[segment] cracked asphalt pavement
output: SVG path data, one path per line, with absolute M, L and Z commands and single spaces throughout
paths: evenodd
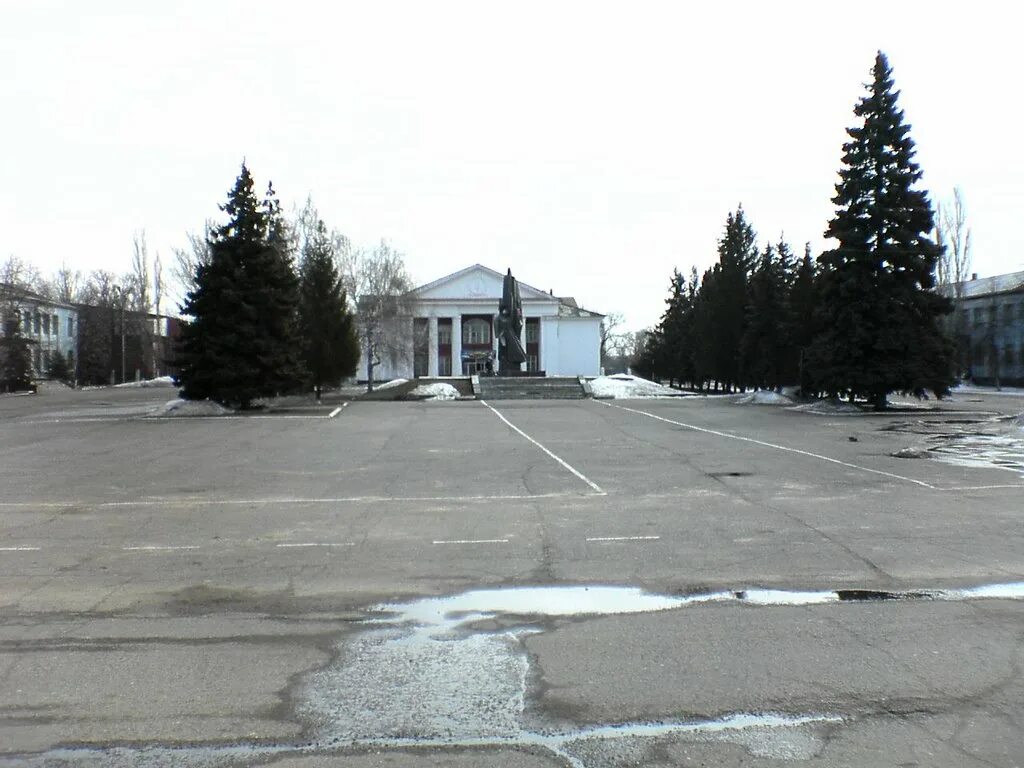
M 973 395 L 908 414 L 818 415 L 776 407 L 736 405 L 731 398 L 489 403 L 506 421 L 478 402 L 416 403 L 354 402 L 329 419 L 334 406 L 253 417 L 152 419 L 142 416 L 174 391 L 110 389 L 0 399 L 0 748 L 0 765 L 49 766 L 497 766 L 607 768 L 622 766 L 1024 766 L 1024 601 L 1015 591 L 1024 579 L 1024 479 L 1001 442 L 997 463 L 894 458 L 892 454 L 936 433 L 1005 433 L 1024 400 Z M 961 590 L 1001 584 L 998 598 L 970 592 L 964 599 L 869 599 L 932 590 Z M 863 600 L 813 601 L 806 591 L 863 589 Z M 761 590 L 759 600 L 731 599 L 744 590 Z

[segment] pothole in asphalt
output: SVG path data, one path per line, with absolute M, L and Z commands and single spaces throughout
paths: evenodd
M 37 765 L 238 766 L 277 756 L 321 754 L 353 749 L 400 750 L 419 748 L 532 748 L 545 750 L 573 768 L 595 768 L 636 763 L 654 743 L 726 741 L 746 749 L 752 755 L 783 760 L 810 759 L 820 752 L 829 730 L 843 721 L 841 716 L 828 713 L 736 713 L 712 719 L 602 724 L 565 728 L 529 710 L 531 668 L 522 640 L 542 630 L 542 619 L 650 613 L 709 603 L 728 603 L 759 607 L 898 600 L 1024 599 L 1024 581 L 954 590 L 885 591 L 856 589 L 803 591 L 751 589 L 670 596 L 619 587 L 533 587 L 468 591 L 459 595 L 382 604 L 371 608 L 365 631 L 341 640 L 329 665 L 307 676 L 298 693 L 295 713 L 309 725 L 310 741 L 294 744 L 129 748 L 56 750 L 41 756 Z

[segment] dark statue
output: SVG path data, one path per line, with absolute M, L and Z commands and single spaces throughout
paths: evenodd
M 523 326 L 522 306 L 518 284 L 509 269 L 503 283 L 502 299 L 499 305 L 499 312 L 495 320 L 495 335 L 498 342 L 498 359 L 499 375 L 508 376 L 521 374 L 521 366 L 526 360 L 526 353 L 520 340 Z

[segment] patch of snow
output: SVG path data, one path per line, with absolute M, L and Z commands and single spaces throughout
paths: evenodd
M 667 397 L 677 397 L 683 395 L 678 391 L 642 378 L 627 374 L 615 374 L 610 376 L 600 376 L 589 380 L 589 384 L 595 397 L 601 398 L 624 399 L 637 399 Z
M 401 378 L 397 378 L 381 384 L 374 384 L 374 390 L 383 390 L 393 388 L 408 383 L 408 379 Z
M 1012 387 L 1002 387 L 998 389 L 994 387 L 985 387 L 964 384 L 951 388 L 951 394 L 976 394 L 1024 397 L 1024 388 Z
M 417 397 L 432 400 L 453 400 L 459 397 L 458 390 L 452 385 L 445 383 L 433 383 L 416 386 L 409 394 L 413 397 Z
M 836 400 L 820 400 L 815 402 L 807 404 L 795 406 L 792 410 L 797 410 L 803 412 L 819 415 L 854 415 L 862 413 L 862 410 L 857 406 L 853 404 Z
M 168 402 L 154 411 L 151 415 L 161 417 L 217 416 L 230 414 L 232 411 L 215 402 L 207 400 L 195 401 L 177 399 Z
M 769 390 L 760 390 L 740 397 L 735 403 L 745 405 L 793 405 L 794 401 L 788 396 Z
M 143 388 L 166 387 L 175 387 L 176 385 L 171 376 L 161 376 L 153 379 L 127 382 L 120 384 L 114 385 L 115 388 Z
M 896 458 L 913 459 L 927 458 L 929 455 L 929 449 L 917 447 L 905 447 L 894 452 L 890 455 Z

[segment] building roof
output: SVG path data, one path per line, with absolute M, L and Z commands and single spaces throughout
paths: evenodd
M 969 280 L 959 284 L 960 288 L 960 295 L 962 299 L 969 299 L 1004 293 L 1024 292 L 1024 271 L 1022 271 Z
M 554 296 L 553 291 L 544 291 L 521 281 L 517 279 L 523 301 L 549 301 L 558 304 L 558 316 L 563 317 L 603 317 L 604 315 L 581 308 L 573 297 L 560 297 Z M 474 272 L 483 273 L 490 279 L 500 281 L 504 279 L 505 274 L 492 269 L 484 265 L 477 263 L 458 271 L 417 287 L 410 291 L 410 295 L 417 299 L 447 283 L 451 283 L 469 275 Z
M 34 304 L 69 309 L 77 309 L 77 306 L 73 304 L 50 299 L 42 295 L 21 286 L 8 283 L 0 282 L 0 296 L 7 296 L 20 301 L 30 302 Z

